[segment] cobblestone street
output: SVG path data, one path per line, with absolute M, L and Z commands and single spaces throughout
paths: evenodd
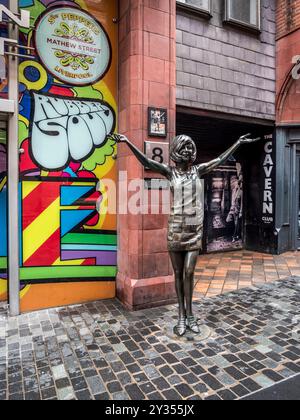
M 89 399 L 140 400 L 221 399 L 225 400 L 238 399 L 300 373 L 299 321 L 300 278 L 291 279 L 201 300 L 195 302 L 195 310 L 200 322 L 210 328 L 212 333 L 209 339 L 200 343 L 175 341 L 166 334 L 165 325 L 173 325 L 176 320 L 176 307 L 172 306 L 130 313 L 116 300 L 96 302 L 84 305 L 49 310 L 23 315 L 17 319 L 8 319 L 5 306 L 0 307 L 0 399 L 41 399 L 82 400 Z

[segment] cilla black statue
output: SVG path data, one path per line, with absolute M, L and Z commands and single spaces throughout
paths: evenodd
M 115 134 L 114 139 L 120 143 L 126 143 L 143 166 L 166 177 L 170 182 L 172 197 L 172 203 L 168 231 L 168 247 L 175 275 L 176 290 L 179 304 L 178 324 L 174 328 L 174 333 L 181 338 L 189 330 L 196 334 L 201 333 L 192 308 L 194 285 L 194 274 L 199 253 L 202 248 L 204 213 L 204 195 L 202 177 L 214 170 L 221 165 L 242 145 L 257 142 L 260 138 L 253 139 L 249 138 L 250 134 L 240 137 L 238 141 L 224 153 L 214 160 L 200 165 L 194 165 L 197 155 L 197 150 L 194 142 L 189 136 L 183 135 L 175 137 L 170 146 L 170 157 L 176 166 L 171 166 L 157 162 L 148 158 L 133 144 L 123 135 Z

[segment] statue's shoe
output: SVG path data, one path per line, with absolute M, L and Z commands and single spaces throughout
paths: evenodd
M 189 330 L 191 330 L 193 333 L 198 334 L 200 333 L 200 330 L 196 320 L 194 316 L 190 316 L 192 317 L 187 317 L 186 324 Z
M 184 336 L 187 330 L 186 321 L 186 319 L 180 319 L 177 325 L 177 326 L 174 327 L 174 334 L 180 337 Z

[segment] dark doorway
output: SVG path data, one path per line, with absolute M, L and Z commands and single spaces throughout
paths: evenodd
M 262 163 L 263 155 L 263 144 L 244 146 L 229 159 L 226 164 L 205 178 L 206 201 L 205 205 L 206 209 L 204 235 L 204 252 L 232 251 L 245 248 L 252 250 L 271 252 L 271 247 L 264 242 L 270 240 L 264 234 L 261 220 L 262 198 L 261 191 L 262 187 L 260 178 L 263 167 Z M 239 117 L 218 115 L 214 116 L 209 112 L 184 109 L 177 113 L 177 135 L 186 134 L 193 138 L 196 143 L 198 151 L 197 164 L 209 161 L 216 158 L 235 143 L 240 136 L 250 133 L 254 137 L 263 137 L 272 134 L 275 126 L 270 122 L 262 123 L 247 119 L 243 121 Z

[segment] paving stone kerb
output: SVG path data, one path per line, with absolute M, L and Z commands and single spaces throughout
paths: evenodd
M 276 0 L 261 0 L 262 20 L 262 30 L 260 35 L 252 35 L 241 29 L 232 28 L 223 24 L 223 0 L 212 0 L 212 19 L 208 21 L 195 15 L 184 13 L 178 10 L 177 17 L 177 105 L 235 114 L 243 116 L 275 120 L 275 12 Z
M 74 399 L 83 400 L 93 399 L 138 400 L 145 399 L 178 400 L 187 399 L 225 400 L 238 399 L 291 377 L 300 372 L 300 310 L 299 306 L 300 292 L 300 278 L 291 278 L 286 280 L 195 302 L 195 311 L 203 323 L 212 329 L 212 337 L 201 343 L 179 343 L 165 336 L 165 323 L 175 323 L 177 317 L 176 306 L 171 306 L 146 310 L 133 313 L 126 311 L 117 300 L 96 302 L 84 305 L 53 309 L 24 315 L 18 318 L 8 319 L 6 307 L 0 306 L 0 400 Z

